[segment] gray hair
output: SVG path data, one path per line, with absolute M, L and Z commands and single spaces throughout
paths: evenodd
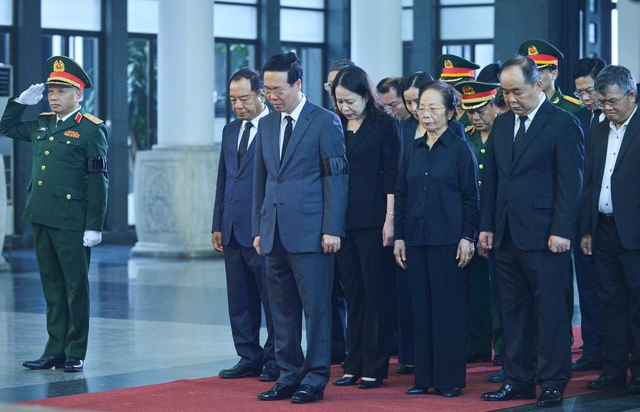
M 601 94 L 605 94 L 608 88 L 616 84 L 621 92 L 628 93 L 632 90 L 637 97 L 637 88 L 635 78 L 628 69 L 622 66 L 616 65 L 610 65 L 602 69 L 595 79 L 594 89 Z

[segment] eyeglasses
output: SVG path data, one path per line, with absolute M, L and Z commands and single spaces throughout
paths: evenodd
M 432 115 L 436 114 L 438 111 L 445 108 L 446 107 L 442 106 L 440 107 L 432 107 L 426 108 L 422 107 L 418 109 L 418 114 L 421 115 L 425 114 L 425 112 L 429 112 Z
M 608 106 L 610 107 L 614 107 L 618 105 L 631 91 L 632 90 L 628 90 L 622 97 L 615 99 L 603 100 L 599 100 L 596 102 L 596 106 L 601 110 Z
M 332 87 L 332 83 L 326 82 L 328 83 L 324 83 L 324 88 L 326 91 L 330 91 Z
M 283 96 L 287 90 L 289 90 L 292 86 L 287 87 L 289 88 L 281 89 L 275 89 L 273 90 L 265 88 L 264 93 L 267 97 L 272 94 L 274 94 L 278 96 Z
M 577 90 L 573 93 L 575 97 L 581 99 L 582 97 L 583 96 L 590 97 L 596 92 L 595 89 L 589 89 L 591 90 L 579 91 Z

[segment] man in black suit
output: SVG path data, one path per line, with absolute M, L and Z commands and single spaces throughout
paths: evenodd
M 504 96 L 512 112 L 497 117 L 492 129 L 485 159 L 479 243 L 484 255 L 493 250 L 502 306 L 505 347 L 504 369 L 508 377 L 499 391 L 484 393 L 481 398 L 491 401 L 503 401 L 515 399 L 534 399 L 536 381 L 541 385 L 542 391 L 537 406 L 556 406 L 562 404 L 563 392 L 571 376 L 570 319 L 566 304 L 566 297 L 572 287 L 570 247 L 575 233 L 580 203 L 584 152 L 582 132 L 576 118 L 551 103 L 542 91 L 542 82 L 534 60 L 519 55 L 505 62 L 500 71 L 500 82 Z M 534 353 L 536 332 L 538 337 L 537 353 Z
M 582 356 L 572 364 L 572 371 L 602 370 L 602 324 L 600 307 L 594 270 L 593 257 L 579 252 L 581 234 L 578 230 L 574 239 L 574 263 L 576 282 L 578 289 L 581 320 L 581 334 L 583 342 L 582 350 Z M 607 64 L 601 59 L 597 58 L 586 57 L 579 60 L 574 69 L 573 76 L 576 88 L 575 96 L 583 101 L 584 107 L 575 113 L 581 124 L 584 136 L 585 152 L 588 152 L 591 128 L 605 118 L 596 105 L 598 97 L 594 88 L 595 80 L 598 74 Z M 573 294 L 571 298 L 571 313 L 573 313 Z
M 270 113 L 264 103 L 265 98 L 260 73 L 250 69 L 242 69 L 232 76 L 229 85 L 229 97 L 237 119 L 224 127 L 220 155 L 212 228 L 212 243 L 216 251 L 224 253 L 230 323 L 236 352 L 241 359 L 234 367 L 220 371 L 219 376 L 223 378 L 239 378 L 259 375 L 261 381 L 275 381 L 279 376 L 279 369 L 275 359 L 274 336 L 267 290 L 264 257 L 258 255 L 254 248 L 251 233 L 251 215 L 255 137 L 260 119 Z M 263 349 L 260 344 L 260 333 L 263 305 L 268 335 Z
M 596 390 L 626 387 L 627 370 L 631 368 L 632 378 L 627 390 L 632 393 L 640 393 L 640 312 L 640 227 L 638 215 L 640 208 L 640 117 L 635 103 L 637 88 L 633 75 L 623 66 L 608 66 L 602 70 L 596 79 L 595 88 L 598 94 L 598 104 L 608 120 L 600 123 L 593 128 L 590 150 L 587 159 L 580 217 L 582 238 L 581 247 L 584 253 L 595 257 L 595 269 L 602 313 L 604 335 L 603 352 L 603 374 L 597 379 L 588 383 L 586 387 Z

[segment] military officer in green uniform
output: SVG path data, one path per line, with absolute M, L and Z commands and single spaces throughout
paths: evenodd
M 37 120 L 21 120 L 27 106 L 36 104 L 42 99 L 45 88 L 44 83 L 33 85 L 18 97 L 10 98 L 0 123 L 0 133 L 12 138 L 32 142 L 33 164 L 23 219 L 32 223 L 36 254 L 46 305 L 46 322 L 49 337 L 42 356 L 38 360 L 24 362 L 23 366 L 30 369 L 45 369 L 64 367 L 65 373 L 82 371 L 86 353 L 89 325 L 89 290 L 88 273 L 91 247 L 101 242 L 107 202 L 108 177 L 107 172 L 107 129 L 102 121 L 84 111 L 80 105 L 84 89 L 91 87 L 91 81 L 79 64 L 66 56 L 53 56 L 46 61 L 48 100 L 52 112 L 40 114 Z
M 555 81 L 558 75 L 558 62 L 565 57 L 558 49 L 544 40 L 535 39 L 531 39 L 522 43 L 519 48 L 519 54 L 526 56 L 535 61 L 540 73 L 543 84 L 543 90 L 552 103 L 571 113 L 575 113 L 585 106 L 580 100 L 570 96 L 563 95 L 559 87 L 555 87 Z
M 436 62 L 442 70 L 439 80 L 447 83 L 454 87 L 458 82 L 475 80 L 475 70 L 481 68 L 477 64 L 455 55 L 449 54 L 444 54 L 437 57 Z M 456 113 L 456 120 L 463 125 L 466 133 L 473 127 L 467 113 L 461 106 L 462 97 L 458 91 L 458 95 Z
M 491 275 L 488 260 L 481 257 L 476 252 L 469 265 L 468 288 L 469 320 L 469 339 L 467 357 L 467 362 L 491 361 L 492 344 L 496 354 L 504 354 L 504 348 L 502 342 L 494 342 L 493 330 L 492 301 L 493 295 L 491 283 Z M 498 113 L 495 104 L 495 98 L 500 84 L 474 81 L 458 82 L 454 87 L 461 96 L 462 108 L 466 110 L 473 126 L 466 133 L 466 138 L 473 149 L 478 163 L 478 184 L 480 191 L 482 187 L 483 167 L 490 132 L 494 121 Z M 495 319 L 498 323 L 500 319 Z

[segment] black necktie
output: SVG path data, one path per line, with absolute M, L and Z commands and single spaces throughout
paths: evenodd
M 241 137 L 240 144 L 238 150 L 238 167 L 240 167 L 247 152 L 248 148 L 248 143 L 250 134 L 250 130 L 253 125 L 250 121 L 245 124 L 245 128 Z
M 518 152 L 524 136 L 525 134 L 525 121 L 529 118 L 526 116 L 519 116 L 520 122 L 519 128 L 515 136 L 514 143 L 514 157 Z
M 287 124 L 284 133 L 283 146 L 282 144 L 281 162 L 284 157 L 286 152 L 287 146 L 289 142 L 292 132 L 293 118 L 290 116 L 286 116 L 285 119 L 287 120 Z
M 591 128 L 600 122 L 600 118 L 601 110 L 596 110 L 592 111 L 592 117 L 590 125 Z

